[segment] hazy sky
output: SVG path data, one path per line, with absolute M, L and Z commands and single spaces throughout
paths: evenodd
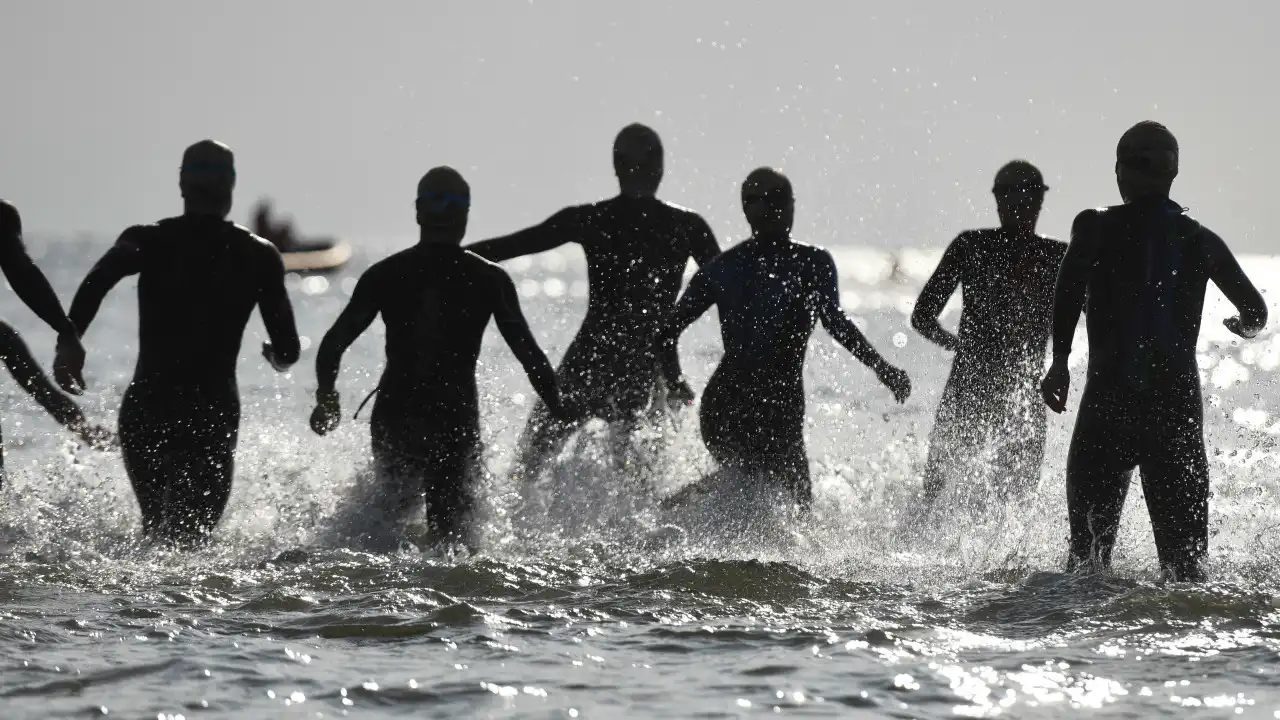
M 1174 195 L 1240 251 L 1272 252 L 1273 242 L 1263 225 L 1280 156 L 1272 74 L 1280 65 L 1273 31 L 1280 5 L 1268 2 L 902 2 L 518 0 L 379 0 L 363 3 L 311 0 L 114 0 L 9 0 L 0 32 L 5 100 L 0 118 L 0 195 L 19 205 L 30 232 L 115 234 L 125 226 L 178 213 L 177 168 L 183 147 L 206 136 L 228 142 L 239 155 L 238 220 L 261 194 L 271 194 L 305 231 L 336 232 L 352 240 L 413 236 L 412 201 L 417 177 L 434 164 L 454 164 L 473 184 L 473 240 L 539 221 L 559 207 L 614 193 L 609 147 L 616 130 L 635 119 L 654 125 L 669 148 L 665 198 L 705 213 L 723 240 L 738 239 L 744 231 L 737 196 L 740 180 L 754 166 L 772 164 L 791 174 L 799 198 L 797 234 L 824 244 L 939 246 L 965 226 L 994 221 L 989 192 L 992 174 L 1004 161 L 1022 156 L 1042 166 L 1051 187 L 1041 229 L 1064 237 L 1076 210 L 1117 201 L 1112 169 L 1115 140 L 1131 123 L 1148 118 L 1164 121 L 1182 141 L 1182 174 Z

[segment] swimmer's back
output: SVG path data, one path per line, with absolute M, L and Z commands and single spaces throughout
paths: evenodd
M 513 283 L 500 267 L 458 246 L 435 244 L 420 244 L 392 255 L 372 266 L 361 280 L 376 296 L 374 302 L 385 323 L 387 364 L 383 382 L 423 385 L 459 384 L 462 391 L 475 386 L 475 368 L 486 327 L 501 303 L 517 303 Z
M 123 233 L 116 247 L 134 252 L 139 266 L 138 293 L 140 346 L 137 371 L 139 377 L 173 374 L 186 380 L 233 378 L 245 326 L 264 289 L 271 281 L 277 282 L 284 269 L 277 249 L 239 225 L 223 219 L 201 216 L 179 216 L 148 225 L 133 227 Z
M 767 244 L 751 239 L 731 248 L 714 259 L 704 270 L 720 313 L 726 363 L 766 363 L 771 357 L 791 363 L 803 361 L 805 347 L 817 321 L 817 306 L 826 276 L 835 272 L 834 262 L 830 254 L 822 248 L 794 241 L 783 244 Z
M 965 231 L 953 241 L 959 259 L 963 301 L 959 331 L 962 350 L 967 353 L 1007 359 L 1012 350 L 1024 349 L 1042 363 L 1048 339 L 1055 281 L 1068 244 L 1055 239 L 1039 236 L 1029 240 L 1008 239 L 999 228 Z
M 590 293 L 587 323 L 610 317 L 624 316 L 661 323 L 674 306 L 688 261 L 706 262 L 719 251 L 708 224 L 697 213 L 654 198 L 619 197 L 566 209 L 557 220 L 573 227 L 586 256 Z
M 1084 212 L 1078 222 L 1089 223 L 1095 240 L 1087 285 L 1086 317 L 1091 370 L 1109 372 L 1138 363 L 1185 373 L 1195 371 L 1194 352 L 1199 333 L 1207 283 L 1213 275 L 1221 239 L 1170 202 L 1160 205 L 1124 205 Z

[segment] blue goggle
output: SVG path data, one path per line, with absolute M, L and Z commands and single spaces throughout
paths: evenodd
M 455 207 L 462 209 L 469 209 L 470 203 L 469 195 L 429 191 L 418 195 L 416 202 L 420 209 L 432 212 L 440 212 Z

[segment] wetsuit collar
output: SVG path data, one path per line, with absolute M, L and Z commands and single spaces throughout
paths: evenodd
M 1164 210 L 1180 214 L 1185 212 L 1185 208 L 1167 196 L 1147 196 L 1135 199 L 1127 203 L 1130 206 L 1141 209 Z

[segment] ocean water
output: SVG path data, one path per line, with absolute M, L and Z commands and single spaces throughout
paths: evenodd
M 349 419 L 381 370 L 379 323 L 346 354 L 343 373 L 344 425 L 322 439 L 309 432 L 315 345 L 348 296 L 366 255 L 340 276 L 290 279 L 306 351 L 294 373 L 276 376 L 256 354 L 264 333 L 256 316 L 246 336 L 240 376 L 244 413 L 235 490 L 213 547 L 190 555 L 165 552 L 138 543 L 138 515 L 118 456 L 81 449 L 6 378 L 2 419 L 10 484 L 0 495 L 0 718 L 297 718 L 484 717 L 511 718 L 828 716 L 833 717 L 1280 717 L 1280 522 L 1275 445 L 1280 423 L 1275 384 L 1280 345 L 1274 326 L 1252 341 L 1236 341 L 1220 326 L 1230 307 L 1212 290 L 1200 346 L 1213 483 L 1211 583 L 1184 586 L 1160 581 L 1139 484 L 1131 492 L 1113 574 L 1076 577 L 1061 574 L 1067 535 L 1062 471 L 1073 412 L 1053 417 L 1040 489 L 1030 500 L 1005 507 L 960 482 L 955 513 L 924 537 L 895 533 L 918 492 L 928 430 L 950 358 L 908 328 L 911 302 L 939 253 L 905 251 L 896 275 L 883 252 L 838 250 L 844 303 L 879 349 L 911 374 L 916 391 L 902 407 L 819 329 L 807 369 L 809 445 L 817 493 L 814 517 L 802 522 L 744 495 L 668 513 L 654 502 L 710 469 L 692 411 L 654 419 L 629 463 L 619 466 L 607 427 L 589 426 L 536 487 L 513 488 L 503 476 L 533 392 L 492 328 L 482 355 L 483 422 L 491 477 L 484 482 L 480 551 L 472 557 L 416 546 L 412 527 L 380 547 L 350 539 L 374 493 L 366 475 L 367 417 Z M 583 315 L 585 287 L 580 253 L 572 249 L 509 263 L 534 332 L 557 361 Z M 88 335 L 88 413 L 111 423 L 136 355 L 135 281 L 115 289 Z M 86 240 L 32 245 L 65 302 L 104 244 Z M 721 352 L 713 313 L 692 328 L 681 345 L 686 368 L 700 389 Z M 47 368 L 54 337 L 6 290 L 0 310 L 25 336 Z M 1260 288 L 1280 288 L 1280 261 L 1250 256 L 1242 261 Z M 369 249 L 378 257 L 411 242 L 403 239 Z M 1077 352 L 1073 409 L 1084 352 Z

